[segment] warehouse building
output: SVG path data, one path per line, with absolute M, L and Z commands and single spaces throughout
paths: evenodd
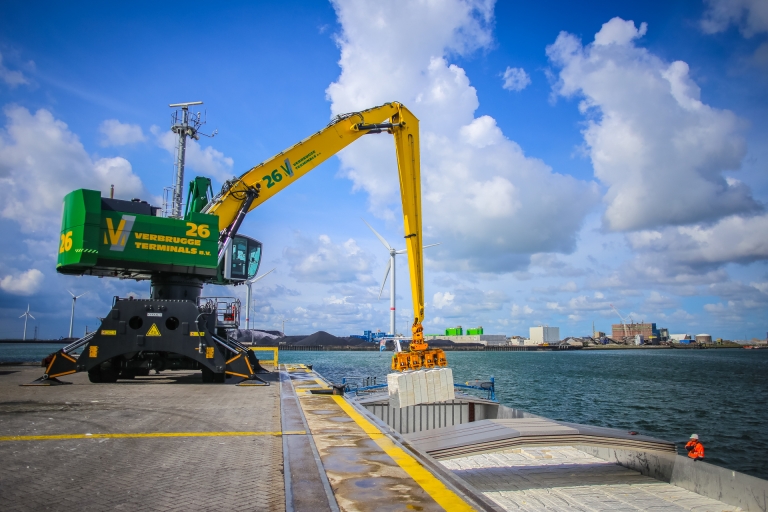
M 560 336 L 559 327 L 539 326 L 529 328 L 530 338 L 530 343 L 533 345 L 540 345 L 546 343 L 555 343 L 560 341 Z
M 655 323 L 630 323 L 626 324 L 612 324 L 612 338 L 618 340 L 625 338 L 634 338 L 639 335 L 643 337 L 644 340 L 656 340 L 660 339 L 660 332 Z

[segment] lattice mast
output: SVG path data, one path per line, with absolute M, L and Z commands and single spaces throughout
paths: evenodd
M 202 105 L 202 101 L 182 103 L 170 104 L 169 107 L 178 109 L 172 114 L 172 125 L 171 129 L 178 137 L 176 144 L 176 160 L 174 166 L 174 180 L 172 188 L 166 191 L 164 210 L 164 216 L 174 218 L 183 218 L 183 211 L 184 178 L 185 164 L 186 142 L 187 137 L 197 140 L 203 135 L 207 135 L 199 132 L 200 127 L 206 122 L 199 112 L 189 112 L 189 106 Z M 214 137 L 218 131 L 214 131 L 209 137 Z

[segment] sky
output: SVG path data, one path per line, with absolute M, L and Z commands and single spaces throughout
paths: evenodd
M 206 137 L 188 144 L 186 177 L 209 176 L 218 190 L 222 183 L 323 128 L 333 116 L 395 101 L 403 102 L 420 120 L 424 243 L 441 243 L 425 251 L 425 333 L 481 326 L 486 334 L 527 335 L 532 325 L 558 326 L 563 337 L 608 330 L 620 320 L 654 322 L 671 333 L 706 334 L 725 339 L 765 338 L 768 325 L 768 4 L 764 0 L 521 2 L 483 0 L 299 1 L 162 4 L 157 2 L 0 2 L 0 295 L 0 338 L 21 337 L 28 304 L 40 339 L 67 336 L 72 293 L 79 294 L 74 324 L 76 336 L 96 328 L 116 296 L 149 297 L 149 283 L 57 275 L 55 267 L 64 194 L 85 187 L 124 199 L 139 197 L 161 206 L 164 188 L 172 185 L 174 152 L 169 103 L 203 101 Z M 264 242 L 261 271 L 276 270 L 253 286 L 253 326 L 298 335 L 323 330 L 339 335 L 389 329 L 389 284 L 378 298 L 389 253 L 362 220 L 366 220 L 397 250 L 404 247 L 394 145 L 388 134 L 366 136 L 248 215 L 240 231 Z M 397 256 L 397 331 L 409 333 L 412 305 L 405 256 Z M 244 287 L 210 287 L 205 294 L 245 296 Z

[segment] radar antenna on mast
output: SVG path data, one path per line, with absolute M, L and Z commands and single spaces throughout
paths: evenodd
M 171 130 L 179 136 L 176 145 L 176 161 L 174 165 L 174 180 L 172 188 L 164 188 L 164 198 L 163 213 L 165 217 L 182 218 L 183 214 L 183 199 L 186 138 L 190 137 L 195 140 L 199 140 L 200 135 L 213 138 L 217 133 L 217 129 L 210 135 L 199 132 L 200 127 L 206 123 L 207 114 L 204 110 L 202 117 L 200 112 L 189 112 L 189 106 L 202 105 L 202 101 L 182 103 L 170 104 L 169 107 L 176 109 L 172 115 L 172 123 Z

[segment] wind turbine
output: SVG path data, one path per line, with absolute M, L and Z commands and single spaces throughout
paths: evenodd
M 258 277 L 253 278 L 250 280 L 246 281 L 247 288 L 246 307 L 246 329 L 250 329 L 250 322 L 251 300 L 252 294 L 251 289 L 251 285 L 269 274 L 277 268 L 273 268 L 273 269 L 262 275 Z
M 379 295 L 380 300 L 385 285 L 391 268 L 392 274 L 392 278 L 390 284 L 390 333 L 394 336 L 396 333 L 395 315 L 396 311 L 395 303 L 396 291 L 396 273 L 395 256 L 399 254 L 406 254 L 408 249 L 398 250 L 392 248 L 384 238 L 377 232 L 363 219 L 365 223 L 387 249 L 390 256 L 382 283 Z M 423 249 L 439 245 L 439 243 L 423 246 Z
M 29 303 L 26 311 L 19 318 L 25 317 L 23 340 L 24 342 L 26 339 L 27 324 L 28 318 L 36 319 L 35 318 L 30 312 L 29 309 Z
M 70 325 L 69 330 L 69 338 L 72 338 L 73 334 L 73 323 L 75 308 L 76 300 L 80 297 L 81 297 L 87 293 L 89 293 L 87 291 L 82 294 L 75 296 L 71 291 L 67 290 L 69 292 L 73 299 L 71 313 Z

